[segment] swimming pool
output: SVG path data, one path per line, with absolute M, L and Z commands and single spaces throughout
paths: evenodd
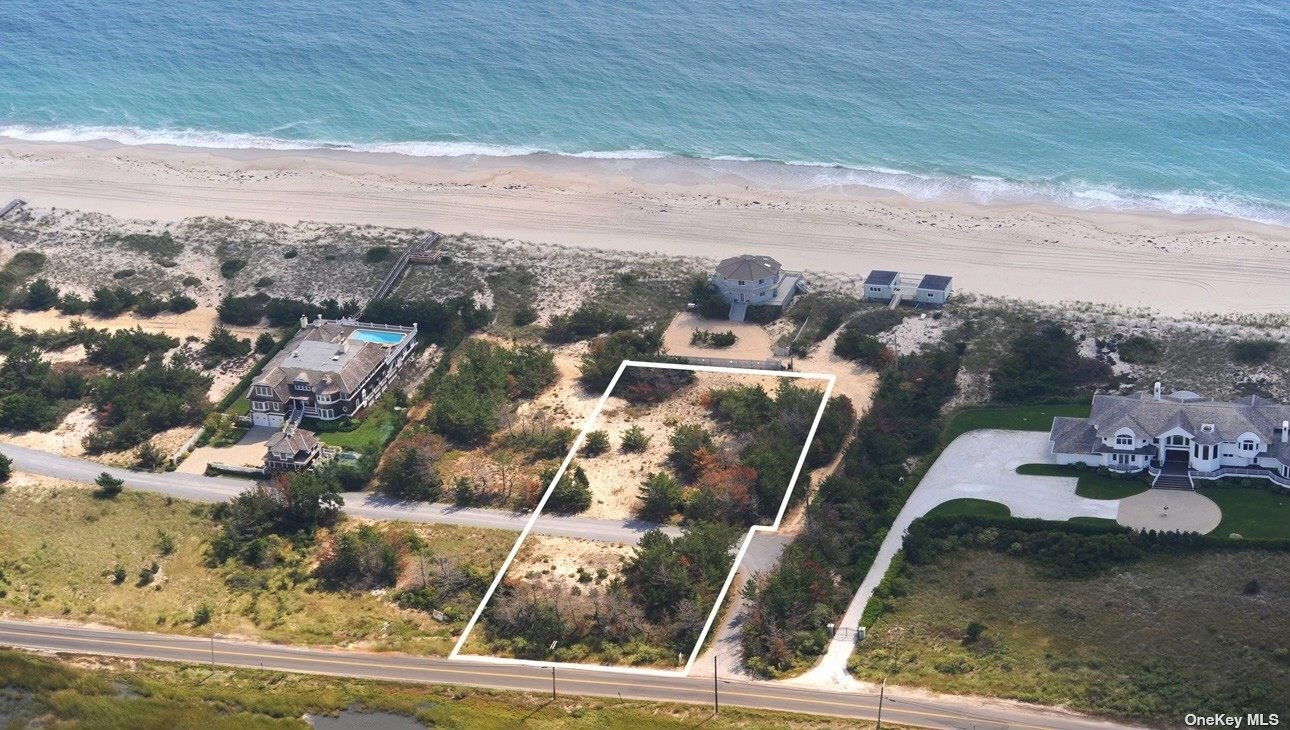
M 383 345 L 394 345 L 399 343 L 404 337 L 406 333 L 396 332 L 358 329 L 350 337 L 361 341 L 377 343 Z

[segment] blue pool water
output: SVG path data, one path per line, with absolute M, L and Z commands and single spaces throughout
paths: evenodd
M 372 342 L 384 345 L 393 345 L 399 343 L 404 337 L 404 333 L 372 330 L 364 330 L 360 329 L 353 332 L 351 337 L 358 340 L 368 342 Z
M 111 0 L 7 0 L 0 38 L 0 135 L 47 140 L 109 139 L 210 147 L 341 148 L 425 155 L 512 155 L 541 151 L 588 157 L 671 157 L 693 164 L 758 162 L 815 182 L 868 184 L 922 198 L 1043 199 L 1074 207 L 1140 208 L 1216 213 L 1290 225 L 1290 4 L 1283 0 L 1180 0 L 1112 4 L 1094 0 L 912 0 L 890 3 L 813 0 L 450 0 L 428 3 L 399 0 Z

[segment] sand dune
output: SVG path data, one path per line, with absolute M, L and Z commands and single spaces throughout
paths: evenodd
M 541 156 L 517 158 L 418 158 L 370 153 L 226 151 L 7 141 L 0 144 L 0 198 L 21 197 L 37 205 L 97 210 L 114 215 L 164 220 L 207 214 L 291 222 L 302 220 L 411 226 L 570 245 L 717 257 L 743 252 L 773 254 L 789 268 L 859 273 L 878 268 L 951 274 L 959 290 L 1051 302 L 1079 300 L 1126 306 L 1149 306 L 1172 316 L 1193 312 L 1290 312 L 1290 229 L 1220 218 L 1076 211 L 1041 205 L 983 205 L 961 202 L 918 202 L 863 188 L 757 187 L 738 177 L 671 160 L 583 160 Z

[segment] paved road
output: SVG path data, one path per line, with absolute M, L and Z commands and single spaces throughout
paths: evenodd
M 540 693 L 551 691 L 550 668 L 491 664 L 393 654 L 380 654 L 294 648 L 271 645 L 28 622 L 0 620 L 0 645 L 44 651 L 143 658 L 201 664 L 215 663 L 249 668 L 408 682 L 463 685 Z M 1027 706 L 966 698 L 931 698 L 904 694 L 896 689 L 888 689 L 882 717 L 890 723 L 933 728 L 1108 730 L 1125 726 Z M 567 669 L 556 675 L 557 693 L 641 700 L 709 704 L 713 695 L 713 676 L 666 676 L 631 674 L 593 669 Z M 877 697 L 870 693 L 828 691 L 766 683 L 722 681 L 717 685 L 721 705 L 868 719 L 875 718 Z
M 106 471 L 123 480 L 127 488 L 166 494 L 182 499 L 204 502 L 223 502 L 251 486 L 249 480 L 227 477 L 212 477 L 171 472 L 163 473 L 145 473 L 110 467 L 91 461 L 63 456 L 16 445 L 0 444 L 0 452 L 13 459 L 15 470 L 77 482 L 92 483 L 99 474 Z M 503 510 L 468 508 L 459 508 L 454 505 L 396 501 L 376 494 L 346 494 L 344 512 L 354 516 L 377 520 L 400 520 L 413 522 L 460 525 L 520 532 L 530 514 Z M 533 529 L 540 534 L 631 544 L 635 544 L 643 534 L 656 525 L 639 521 L 619 521 L 576 516 L 566 517 L 542 515 Z M 680 534 L 675 528 L 665 528 L 670 534 Z
M 963 497 L 998 502 L 1007 506 L 1014 517 L 1064 521 L 1079 516 L 1115 519 L 1119 500 L 1092 500 L 1075 495 L 1077 478 L 1017 475 L 1016 468 L 1022 464 L 1051 462 L 1048 433 L 999 430 L 977 430 L 959 436 L 944 450 L 913 492 L 889 529 L 872 564 L 839 624 L 846 629 L 856 629 L 866 605 L 903 543 L 904 534 L 912 522 L 942 503 Z M 860 685 L 846 672 L 846 665 L 854 647 L 854 634 L 839 631 L 839 637 L 832 642 L 814 669 L 788 682 L 817 686 L 855 687 Z

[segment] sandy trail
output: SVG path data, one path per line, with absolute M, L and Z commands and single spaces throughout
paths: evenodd
M 309 220 L 424 227 L 570 245 L 717 257 L 741 253 L 774 254 L 789 268 L 862 274 L 872 268 L 951 274 L 958 289 L 1048 302 L 1091 301 L 1127 306 L 1151 306 L 1169 315 L 1197 311 L 1290 312 L 1285 282 L 1290 276 L 1290 229 L 1220 218 L 1070 210 L 1044 205 L 989 205 L 913 201 L 859 187 L 769 190 L 722 172 L 699 173 L 672 160 L 571 160 L 539 156 L 516 158 L 413 158 L 396 155 L 334 152 L 225 151 L 91 144 L 0 142 L 0 197 L 21 196 L 36 205 L 78 208 L 140 218 L 173 219 L 196 215 L 231 216 L 290 222 Z

